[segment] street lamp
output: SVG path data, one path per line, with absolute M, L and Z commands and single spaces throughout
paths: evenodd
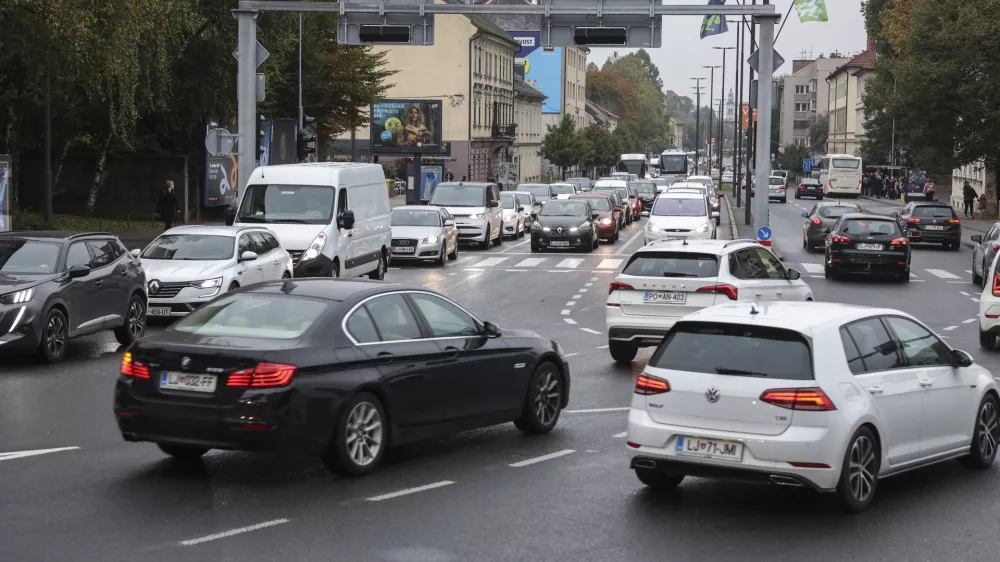
M 700 148 L 700 107 L 701 85 L 701 81 L 706 79 L 702 77 L 703 78 L 690 78 L 696 82 L 695 90 L 696 88 L 696 141 L 695 145 L 696 149 L 695 160 L 695 175 L 698 175 L 699 168 Z
M 714 74 L 715 70 L 721 67 L 717 65 L 714 66 L 706 65 L 702 67 L 711 71 L 709 93 L 710 100 L 714 93 Z M 713 131 L 714 103 L 710 103 L 710 108 L 708 134 L 710 139 L 713 136 Z M 708 148 L 709 176 L 711 173 L 711 164 L 713 157 L 713 153 L 714 143 L 710 142 Z
M 734 50 L 734 47 L 719 47 L 717 46 L 712 49 L 722 51 L 723 58 L 722 73 L 721 97 L 724 99 L 721 105 L 719 106 L 723 108 L 720 114 L 719 135 L 718 137 L 720 145 L 719 154 L 719 167 L 720 177 L 719 182 L 721 188 L 721 175 L 723 168 L 723 152 L 721 143 L 722 143 L 724 127 L 724 116 L 725 81 L 726 63 L 726 52 L 729 50 Z

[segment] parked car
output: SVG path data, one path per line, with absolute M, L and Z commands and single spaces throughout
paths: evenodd
M 984 287 L 992 280 L 988 273 L 996 255 L 1000 249 L 1000 222 L 996 222 L 985 235 L 975 235 L 970 238 L 976 245 L 973 250 L 972 267 L 972 282 L 977 285 Z
M 945 249 L 960 250 L 961 244 L 961 221 L 952 207 L 945 203 L 925 202 L 913 202 L 905 204 L 900 212 L 893 212 L 891 216 L 896 219 L 900 227 L 912 243 L 920 243 L 941 244 Z
M 459 242 L 478 244 L 483 249 L 489 248 L 491 244 L 498 246 L 503 243 L 502 222 L 502 210 L 500 206 L 500 192 L 497 184 L 478 182 L 447 182 L 438 185 L 429 204 L 444 208 L 454 217 L 458 231 Z
M 850 213 L 863 213 L 861 206 L 855 203 L 845 203 L 841 199 L 817 202 L 810 210 L 802 213 L 801 217 L 807 219 L 803 226 L 803 247 L 808 253 L 816 249 L 825 247 L 826 238 L 836 222 L 844 215 Z
M 140 262 L 132 256 L 115 236 L 105 233 L 39 232 L 14 232 L 0 233 L 0 352 L 34 352 L 43 362 L 54 363 L 64 359 L 69 339 L 107 330 L 112 330 L 118 342 L 126 346 L 144 335 L 146 324 L 146 277 Z
M 392 228 L 392 254 L 394 260 L 410 260 L 433 261 L 440 266 L 444 266 L 446 259 L 453 261 L 458 259 L 458 231 L 454 218 L 445 208 L 427 205 L 418 206 L 401 206 L 394 209 L 391 214 Z

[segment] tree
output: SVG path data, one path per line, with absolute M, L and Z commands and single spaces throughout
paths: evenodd
M 628 139 L 625 148 L 640 152 L 663 150 L 669 142 L 670 121 L 666 109 L 658 70 L 644 50 L 620 57 L 616 53 L 599 69 L 592 68 L 588 71 L 587 82 L 588 98 L 621 117 L 617 130 L 626 127 L 635 137 Z
M 547 126 L 547 133 L 542 141 L 540 154 L 551 163 L 560 167 L 560 177 L 565 180 L 565 169 L 581 162 L 581 155 L 584 151 L 583 137 L 576 132 L 574 122 L 570 114 L 564 114 L 559 123 Z
M 804 160 L 810 157 L 809 151 L 806 147 L 795 145 L 783 147 L 783 151 L 778 155 L 777 160 L 779 169 L 799 173 L 803 172 L 802 166 Z
M 809 135 L 811 150 L 813 154 L 825 154 L 827 150 L 829 131 L 829 114 L 825 112 L 814 116 L 810 120 Z
M 616 137 L 602 124 L 593 124 L 582 132 L 589 147 L 586 157 L 582 163 L 587 169 L 596 169 L 601 173 L 611 170 L 616 166 L 623 152 Z

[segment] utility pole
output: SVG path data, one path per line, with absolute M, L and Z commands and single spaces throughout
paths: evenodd
M 695 175 L 699 175 L 700 143 L 700 110 L 701 106 L 700 102 L 701 88 L 700 82 L 706 78 L 690 78 L 696 81 L 696 120 L 695 167 Z
M 747 204 L 745 212 L 745 225 L 752 225 L 751 200 L 751 193 L 753 182 L 755 152 L 756 124 L 753 118 L 757 109 L 751 106 L 749 109 L 746 160 L 747 160 L 746 179 L 746 198 Z M 751 53 L 755 51 L 757 47 L 756 38 L 756 21 L 751 17 L 750 44 Z M 752 67 L 749 70 L 749 84 L 753 83 L 755 72 Z M 753 5 L 757 5 L 757 0 L 752 0 Z
M 53 181 L 51 153 L 52 149 L 51 110 L 51 84 L 50 57 L 47 50 L 46 57 L 44 75 L 45 85 L 45 104 L 44 125 L 45 131 L 44 135 L 45 139 L 44 161 L 45 169 L 44 173 L 45 185 L 45 217 L 46 223 L 49 228 L 53 228 Z
M 742 117 L 743 85 L 744 53 L 744 29 L 747 19 L 743 17 L 738 23 L 737 34 L 737 62 L 736 71 L 737 92 L 736 113 L 734 127 L 734 170 L 732 187 L 735 195 L 737 208 L 741 207 L 742 183 L 740 179 L 742 171 L 741 165 L 742 161 L 743 138 Z
M 303 123 L 304 110 L 303 107 L 302 82 L 302 46 L 303 36 L 302 27 L 303 25 L 302 14 L 299 14 L 298 29 L 298 118 L 297 122 L 299 127 L 301 127 Z
M 733 47 L 713 47 L 713 49 L 722 51 L 723 59 L 722 63 L 721 88 L 721 101 L 720 105 L 721 109 L 720 113 L 719 134 L 718 138 L 719 148 L 718 166 L 720 175 L 719 180 L 720 188 L 721 186 L 721 176 L 723 168 L 723 148 L 725 113 L 725 90 L 726 58 L 726 54 L 728 50 L 733 50 Z M 735 153 L 734 156 L 734 164 L 735 162 Z
M 710 70 L 709 106 L 710 110 L 709 115 L 708 136 L 710 141 L 708 148 L 708 174 L 710 177 L 713 157 L 714 144 L 711 140 L 714 130 L 713 121 L 715 109 L 712 97 L 714 96 L 714 73 L 716 69 L 721 68 L 718 66 L 704 66 L 702 67 Z
M 754 230 L 758 232 L 769 224 L 768 178 L 770 174 L 769 154 L 772 148 L 771 142 L 772 118 L 772 101 L 777 92 L 772 86 L 774 67 L 773 45 L 775 36 L 775 24 L 781 17 L 777 15 L 771 16 L 757 16 L 761 29 L 759 57 L 758 112 L 758 123 L 755 127 L 756 132 L 755 163 L 755 177 L 763 192 L 756 197 L 756 213 L 754 217 Z M 768 4 L 770 0 L 764 0 L 764 5 Z

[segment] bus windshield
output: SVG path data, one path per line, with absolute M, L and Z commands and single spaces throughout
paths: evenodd
M 673 174 L 686 173 L 687 163 L 687 157 L 683 155 L 662 155 L 660 161 L 660 168 L 662 173 Z

